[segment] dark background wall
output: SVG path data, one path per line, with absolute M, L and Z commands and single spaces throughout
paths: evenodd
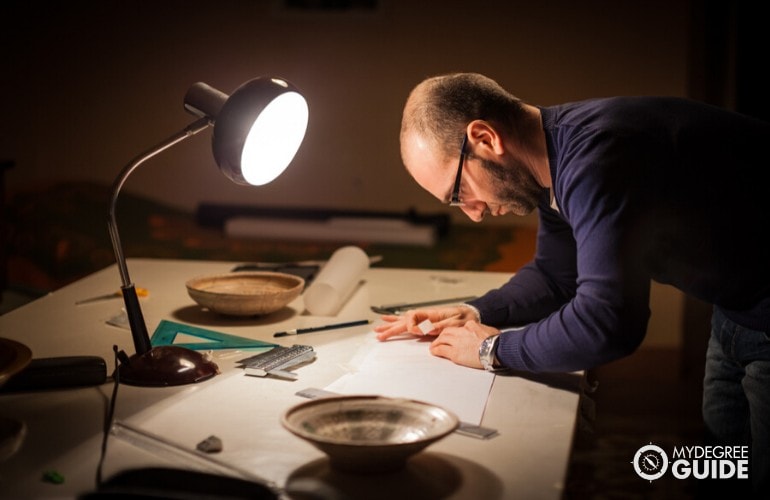
M 213 168 L 207 133 L 171 150 L 136 172 L 125 188 L 192 211 L 201 200 L 284 206 L 331 206 L 349 208 L 442 210 L 406 176 L 399 158 L 397 136 L 402 105 L 410 89 L 424 77 L 450 71 L 478 71 L 491 76 L 521 98 L 541 105 L 593 97 L 624 94 L 688 95 L 693 9 L 688 0 L 651 0 L 646 2 L 489 0 L 485 2 L 405 0 L 121 0 L 55 2 L 7 0 L 0 7 L 2 22 L 2 122 L 0 130 L 0 158 L 14 159 L 16 167 L 7 173 L 9 190 L 60 179 L 88 179 L 108 183 L 132 157 L 192 121 L 182 108 L 183 95 L 191 83 L 202 80 L 226 92 L 259 75 L 283 75 L 304 90 L 312 110 L 307 138 L 291 168 L 270 186 L 258 189 L 234 186 Z M 510 218 L 496 223 L 532 223 Z

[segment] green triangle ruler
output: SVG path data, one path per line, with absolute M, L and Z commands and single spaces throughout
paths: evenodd
M 270 343 L 227 334 L 165 320 L 161 320 L 158 326 L 152 336 L 151 343 L 154 346 L 167 345 L 173 345 L 195 350 L 224 349 L 247 348 L 265 348 L 278 346 L 278 344 Z M 206 339 L 206 341 L 198 342 L 182 342 L 176 343 L 175 340 L 178 334 Z

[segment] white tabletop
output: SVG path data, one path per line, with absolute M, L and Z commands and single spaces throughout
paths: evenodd
M 370 325 L 301 336 L 301 343 L 313 346 L 319 355 L 315 362 L 298 369 L 299 381 L 245 377 L 233 363 L 248 352 L 214 351 L 214 356 L 223 373 L 198 385 L 164 388 L 119 387 L 115 419 L 133 428 L 150 432 L 190 450 L 212 433 L 223 439 L 224 451 L 214 459 L 281 487 L 300 479 L 312 479 L 353 498 L 395 498 L 402 493 L 412 498 L 560 498 L 563 491 L 578 406 L 580 376 L 576 374 L 545 376 L 496 375 L 481 425 L 499 430 L 499 434 L 491 439 L 477 439 L 454 433 L 411 459 L 403 471 L 376 477 L 347 475 L 331 471 L 323 454 L 281 428 L 280 417 L 290 407 L 303 401 L 295 392 L 310 387 L 323 388 L 341 376 Z M 287 345 L 298 343 L 298 337 L 273 338 L 273 332 L 359 319 L 378 320 L 369 306 L 478 295 L 505 282 L 510 276 L 500 273 L 374 268 L 367 270 L 362 283 L 335 318 L 311 316 L 304 311 L 301 296 L 282 311 L 260 318 L 224 318 L 200 309 L 187 295 L 184 284 L 191 277 L 229 271 L 236 263 L 227 262 L 131 259 L 128 266 L 133 281 L 151 293 L 140 301 L 150 334 L 163 319 L 238 336 Z M 0 464 L 0 498 L 71 498 L 94 489 L 105 411 L 113 385 L 109 383 L 97 387 L 0 395 L 0 416 L 24 421 L 28 432 L 20 450 Z M 113 370 L 113 344 L 130 354 L 134 351 L 129 331 L 105 323 L 121 311 L 121 299 L 76 306 L 75 301 L 119 289 L 119 273 L 114 265 L 0 317 L 0 336 L 22 342 L 32 350 L 34 358 L 87 355 L 102 356 Z M 103 468 L 106 477 L 130 467 L 157 465 L 185 467 L 190 464 L 161 450 L 134 445 L 112 435 Z M 41 481 L 42 474 L 53 469 L 66 479 L 62 485 Z

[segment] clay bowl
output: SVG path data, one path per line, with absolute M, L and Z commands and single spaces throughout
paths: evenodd
M 304 279 L 290 274 L 271 272 L 234 272 L 215 275 L 197 277 L 187 281 L 186 286 L 189 296 L 200 305 L 214 312 L 225 315 L 240 316 L 246 316 L 265 315 L 280 310 L 300 295 L 304 286 Z

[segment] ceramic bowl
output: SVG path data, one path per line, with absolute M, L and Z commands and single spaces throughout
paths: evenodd
M 328 456 L 332 468 L 346 472 L 363 473 L 377 473 L 394 471 L 404 467 L 408 458 L 451 433 L 459 426 L 459 420 L 454 414 L 440 407 L 419 401 L 375 396 L 337 396 L 317 399 L 294 406 L 284 413 L 281 421 L 283 426 L 293 434 L 309 442 Z
M 210 310 L 224 315 L 241 316 L 251 316 L 268 314 L 280 310 L 300 295 L 304 286 L 304 279 L 290 274 L 271 272 L 235 272 L 230 273 L 198 277 L 189 280 L 186 285 L 189 296 L 200 305 Z

